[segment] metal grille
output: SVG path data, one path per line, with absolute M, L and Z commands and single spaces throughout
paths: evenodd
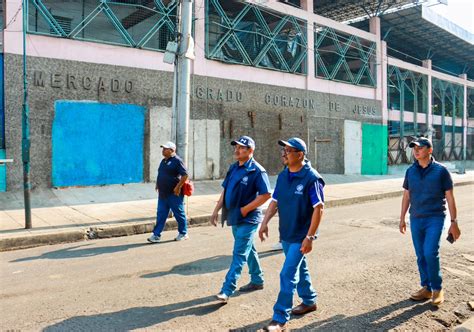
M 315 43 L 314 48 L 315 60 L 315 73 L 316 77 L 359 85 L 374 87 L 376 86 L 376 65 L 375 61 L 376 43 L 362 39 L 357 36 L 344 33 L 329 27 L 315 25 L 315 31 L 314 36 Z
M 436 158 L 440 160 L 462 160 L 462 131 L 455 124 L 455 118 L 463 118 L 463 99 L 464 91 L 463 86 L 435 78 L 432 78 L 432 93 L 433 97 L 432 106 L 432 114 L 441 116 L 441 125 L 434 126 L 435 132 L 433 135 L 433 153 Z M 446 117 L 452 117 L 452 124 L 448 126 L 446 123 Z
M 395 110 L 400 111 L 400 121 L 389 121 L 389 151 L 388 160 L 390 165 L 405 163 L 410 163 L 414 160 L 411 152 L 407 149 L 408 145 L 414 137 L 428 134 L 428 129 L 425 123 L 417 123 L 417 113 L 423 113 L 427 114 L 427 101 L 428 95 L 427 76 L 422 74 L 407 70 L 394 66 L 388 66 L 387 81 L 388 85 L 387 94 L 389 112 Z M 413 112 L 413 122 L 404 121 L 406 112 Z
M 206 58 L 224 62 L 251 66 L 293 73 L 306 74 L 307 48 L 306 22 L 297 18 L 272 11 L 249 3 L 226 0 L 206 0 Z
M 35 33 L 66 38 L 121 45 L 130 47 L 164 51 L 168 41 L 175 39 L 177 31 L 177 2 L 168 0 L 118 0 L 114 1 L 102 0 L 72 0 L 68 1 L 50 0 L 28 0 L 28 33 Z

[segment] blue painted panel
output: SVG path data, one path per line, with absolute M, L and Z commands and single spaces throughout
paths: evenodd
M 132 183 L 143 181 L 143 151 L 145 116 L 145 109 L 141 106 L 125 104 L 116 105 L 88 102 L 56 101 L 52 135 L 52 182 L 54 187 Z
M 5 165 L 0 165 L 0 192 L 6 192 L 6 165 L 4 164 Z M 0 149 L 0 159 L 6 159 L 6 152 L 4 149 Z

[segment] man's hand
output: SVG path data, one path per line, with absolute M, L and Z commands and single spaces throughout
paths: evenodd
M 457 223 L 458 222 L 451 222 L 451 225 L 449 229 L 448 233 L 452 234 L 455 241 L 460 238 L 461 232 Z
M 268 225 L 266 223 L 262 223 L 260 228 L 259 231 L 259 237 L 262 242 L 266 240 L 265 239 L 269 237 L 268 232 Z
M 302 254 L 306 254 L 312 251 L 312 241 L 306 238 L 305 238 L 302 243 L 300 250 Z
M 405 234 L 406 232 L 406 223 L 404 218 L 402 219 L 400 219 L 399 228 L 400 233 Z
M 155 190 L 158 194 L 159 192 L 159 191 L 158 187 L 155 187 Z
M 248 214 L 248 212 L 246 208 L 247 207 L 244 207 L 240 208 L 241 215 L 245 218 Z
M 174 189 L 173 191 L 176 196 L 179 196 L 181 192 L 181 187 L 180 187 L 177 185 Z
M 217 226 L 218 216 L 218 212 L 214 211 L 212 215 L 211 216 L 210 222 L 213 226 Z

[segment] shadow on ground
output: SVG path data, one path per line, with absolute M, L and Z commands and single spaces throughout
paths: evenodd
M 83 248 L 92 245 L 92 243 L 87 244 L 83 244 L 58 250 L 53 251 L 44 253 L 38 256 L 20 258 L 10 262 L 20 262 L 36 260 L 43 259 L 60 259 L 81 258 L 92 257 L 105 254 L 110 254 L 125 251 L 131 249 L 149 245 L 152 245 L 148 243 L 141 243 L 113 246 L 97 247 Z M 163 241 L 160 243 L 173 242 L 175 240 L 170 240 L 168 241 Z
M 293 316 L 288 327 L 293 331 L 375 331 L 386 331 L 397 327 L 414 317 L 430 310 L 437 310 L 428 302 L 420 304 L 409 300 L 404 300 L 389 305 L 382 308 L 359 315 L 354 316 L 336 315 L 324 320 L 318 320 L 318 316 L 317 312 L 311 314 L 316 321 L 301 328 L 291 328 L 292 323 L 299 318 Z M 266 324 L 270 322 L 271 316 L 267 320 L 230 330 L 232 332 L 258 331 L 262 329 Z M 397 311 L 401 312 L 394 314 Z
M 212 273 L 221 271 L 226 270 L 230 267 L 232 256 L 228 255 L 215 255 L 217 256 L 208 257 L 190 262 L 174 266 L 174 267 L 167 271 L 161 271 L 145 274 L 140 277 L 143 278 L 155 278 L 171 274 L 175 274 L 187 276 L 208 273 Z M 283 253 L 280 251 L 267 251 L 259 253 L 259 258 L 261 259 L 278 254 Z
M 203 316 L 211 313 L 222 307 L 221 303 L 215 301 L 214 296 L 209 296 L 182 302 L 154 307 L 139 307 L 127 309 L 115 312 L 86 316 L 79 316 L 70 318 L 45 328 L 43 331 L 49 332 L 56 331 L 126 331 L 154 326 L 154 325 L 165 322 L 180 316 Z

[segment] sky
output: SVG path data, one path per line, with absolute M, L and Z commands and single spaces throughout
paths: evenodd
M 466 30 L 474 34 L 474 0 L 448 0 L 448 5 L 438 4 L 440 5 L 431 6 L 430 9 L 434 10 L 434 11 L 460 26 Z

